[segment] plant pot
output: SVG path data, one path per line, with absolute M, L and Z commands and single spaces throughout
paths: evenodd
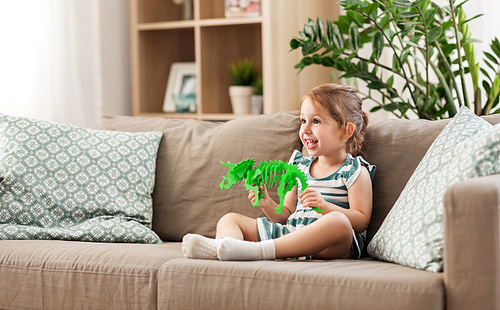
M 250 114 L 251 108 L 251 95 L 255 92 L 255 88 L 251 86 L 229 86 L 229 94 L 231 101 L 232 109 L 234 114 Z
M 251 98 L 251 113 L 254 114 L 262 114 L 263 112 L 263 96 L 261 95 L 252 95 Z

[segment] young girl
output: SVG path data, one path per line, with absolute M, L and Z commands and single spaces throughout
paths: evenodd
M 350 258 L 359 259 L 365 240 L 365 232 L 370 220 L 372 208 L 372 187 L 371 180 L 376 169 L 359 156 L 354 158 L 361 150 L 368 118 L 361 108 L 362 101 L 356 94 L 354 88 L 332 84 L 325 84 L 315 88 L 302 98 L 300 113 L 301 126 L 298 134 L 310 157 L 304 157 L 298 150 L 293 153 L 290 161 L 305 173 L 309 186 L 302 192 L 296 188 L 285 195 L 284 208 L 280 214 L 275 214 L 275 209 L 278 204 L 270 198 L 266 188 L 262 187 L 263 196 L 259 205 L 268 218 L 255 219 L 234 213 L 227 214 L 220 219 L 217 225 L 216 240 L 190 233 L 183 238 L 182 249 L 186 257 L 225 260 L 267 260 L 289 258 L 310 258 L 321 259 Z M 251 190 L 248 197 L 252 204 L 255 200 L 255 193 Z M 311 208 L 316 206 L 324 212 L 318 213 Z

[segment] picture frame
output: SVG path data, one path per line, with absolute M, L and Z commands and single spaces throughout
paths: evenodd
M 179 110 L 178 105 L 176 108 L 176 101 L 173 99 L 180 95 L 185 95 L 196 100 L 197 81 L 196 74 L 196 66 L 195 62 L 174 62 L 171 66 L 164 99 L 163 110 L 165 112 L 196 112 L 196 104 L 191 104 L 187 107 L 188 111 L 184 109 Z

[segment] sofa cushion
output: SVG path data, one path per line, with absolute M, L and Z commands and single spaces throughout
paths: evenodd
M 289 309 L 406 309 L 445 309 L 444 300 L 445 294 L 442 274 L 436 274 L 369 259 L 353 260 L 313 261 L 274 261 L 224 262 L 204 260 L 172 259 L 161 267 L 158 274 L 158 305 L 159 309 Z
M 158 243 L 162 242 L 155 233 L 149 229 L 152 223 L 152 194 L 155 178 L 157 152 L 162 133 L 158 132 L 133 133 L 95 130 L 19 117 L 0 114 L 0 239 L 56 239 L 89 241 Z
M 5 240 L 0 242 L 0 309 L 7 309 L 84 309 L 156 309 L 157 301 L 157 273 L 160 267 L 169 260 L 183 257 L 180 244 L 163 243 L 154 245 L 148 244 L 75 242 L 48 240 Z
M 163 240 L 180 241 L 186 233 L 196 233 L 211 237 L 215 235 L 216 222 L 226 213 L 235 212 L 254 217 L 265 216 L 260 208 L 252 206 L 247 197 L 248 193 L 242 181 L 230 190 L 220 190 L 219 185 L 229 168 L 220 164 L 221 161 L 236 163 L 244 159 L 253 158 L 258 162 L 278 159 L 288 160 L 294 150 L 302 147 L 298 136 L 299 124 L 298 113 L 277 113 L 234 120 L 223 123 L 191 120 L 119 116 L 107 116 L 102 119 L 103 129 L 126 131 L 140 131 L 157 130 L 162 131 L 164 136 L 159 148 L 155 189 L 153 195 L 153 229 Z M 273 197 L 277 199 L 276 193 L 272 191 Z
M 463 107 L 459 112 L 443 130 L 430 147 L 408 182 L 400 196 L 369 245 L 368 253 L 374 257 L 417 268 L 436 272 L 442 270 L 443 246 L 443 207 L 442 200 L 444 193 L 448 187 L 460 181 L 476 177 L 500 172 L 500 164 L 496 164 L 500 153 L 500 125 L 494 127 L 477 116 L 467 108 Z

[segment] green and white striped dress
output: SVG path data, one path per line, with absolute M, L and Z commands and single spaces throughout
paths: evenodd
M 375 166 L 371 165 L 360 156 L 354 157 L 348 154 L 342 166 L 335 172 L 325 178 L 317 179 L 311 177 L 309 170 L 312 163 L 316 157 L 304 157 L 300 151 L 295 150 L 290 159 L 289 163 L 296 165 L 305 175 L 308 182 L 308 187 L 316 190 L 320 192 L 326 201 L 349 210 L 349 204 L 347 191 L 357 178 L 363 166 L 367 168 L 372 179 L 376 168 Z M 285 225 L 278 223 L 274 223 L 265 218 L 257 218 L 259 239 L 264 240 L 274 239 L 301 228 L 315 221 L 323 215 L 308 207 L 304 207 L 299 198 L 295 212 L 290 215 Z M 359 260 L 366 238 L 366 231 L 358 234 L 353 232 L 353 243 L 355 251 L 354 258 Z M 299 194 L 301 193 L 299 184 Z

